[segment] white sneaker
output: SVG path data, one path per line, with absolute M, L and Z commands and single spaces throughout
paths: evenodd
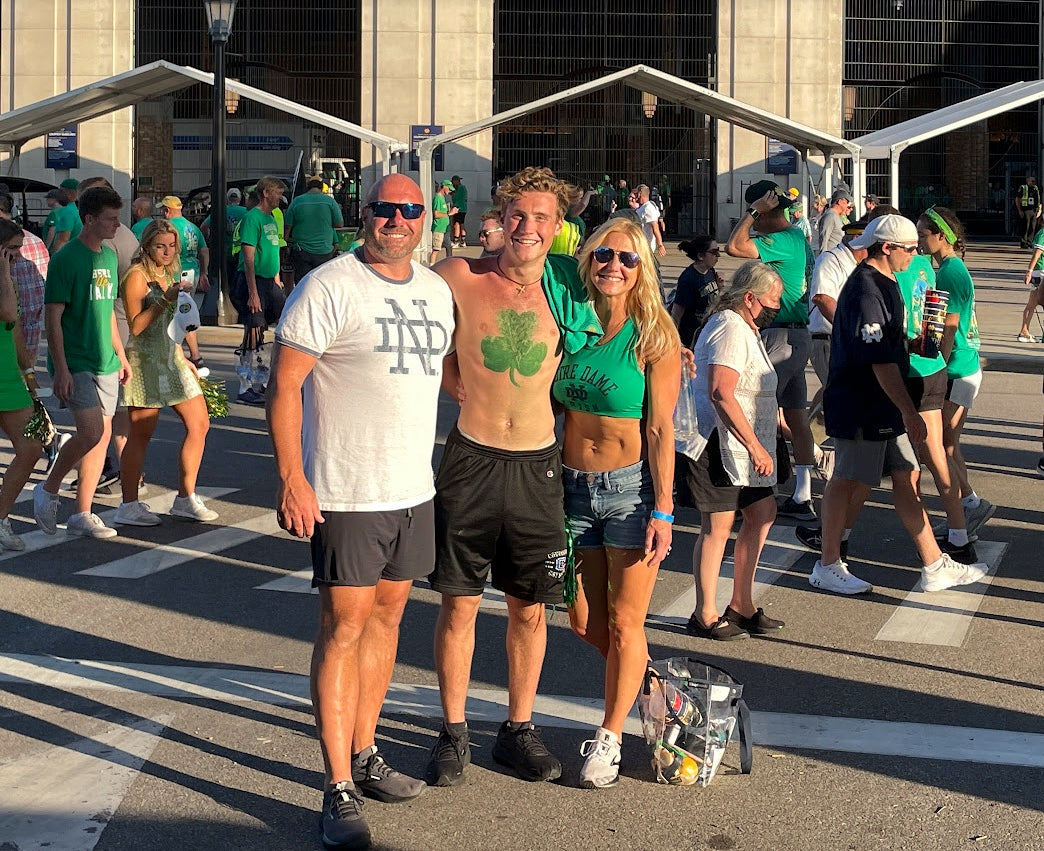
M 49 535 L 55 535 L 57 528 L 57 514 L 59 506 L 59 496 L 45 491 L 41 481 L 33 489 L 34 516 L 42 531 Z
M 983 579 L 988 572 L 988 566 L 984 563 L 963 564 L 956 562 L 944 552 L 938 561 L 922 568 L 921 579 L 921 590 L 928 592 L 941 591 L 952 587 L 976 583 Z
M 67 520 L 67 533 L 100 539 L 105 539 L 117 536 L 117 530 L 106 526 L 99 516 L 90 512 L 86 512 L 73 515 Z
M 845 595 L 853 595 L 871 592 L 873 586 L 869 583 L 856 577 L 849 572 L 847 565 L 842 561 L 827 565 L 823 565 L 821 560 L 817 560 L 809 577 L 809 582 L 811 586 Z
M 25 543 L 18 535 L 13 532 L 9 518 L 4 518 L 0 520 L 0 546 L 3 550 L 22 551 L 26 549 Z
M 966 524 L 966 528 L 970 536 L 975 533 L 993 517 L 997 510 L 996 506 L 985 499 L 980 498 L 979 505 L 974 508 L 964 508 L 964 513 Z
M 121 502 L 113 519 L 114 524 L 138 526 L 156 526 L 162 524 L 161 517 L 150 511 L 148 505 L 139 501 L 128 503 Z
M 599 726 L 594 739 L 583 742 L 579 753 L 587 758 L 580 772 L 580 787 L 587 789 L 604 788 L 615 784 L 619 778 L 619 769 L 621 758 L 621 742 L 614 733 Z
M 185 497 L 176 497 L 169 512 L 171 516 L 202 522 L 214 521 L 219 517 L 218 513 L 206 507 L 201 497 L 193 493 Z

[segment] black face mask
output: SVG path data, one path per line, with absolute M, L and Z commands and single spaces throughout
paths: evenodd
M 762 304 L 762 310 L 753 320 L 757 328 L 762 330 L 769 327 L 773 323 L 780 312 L 780 308 L 769 307 Z

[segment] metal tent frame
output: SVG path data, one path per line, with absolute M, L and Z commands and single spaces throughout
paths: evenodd
M 198 83 L 214 85 L 213 73 L 160 60 L 11 111 L 0 115 L 0 150 L 12 153 L 8 166 L 8 173 L 15 174 L 21 148 L 30 140 L 54 131 L 117 111 L 150 99 L 170 94 Z M 226 89 L 243 97 L 359 139 L 374 146 L 380 153 L 382 175 L 399 169 L 398 156 L 410 149 L 407 144 L 355 124 L 231 79 L 226 79 Z
M 619 83 L 654 95 L 666 101 L 682 105 L 749 130 L 784 141 L 793 146 L 801 153 L 804 183 L 808 183 L 808 155 L 810 151 L 822 151 L 828 163 L 834 159 L 858 155 L 858 145 L 852 141 L 831 135 L 724 95 L 673 75 L 639 64 L 511 109 L 425 139 L 418 144 L 419 176 L 426 209 L 431 209 L 434 181 L 433 156 L 437 146 L 472 135 L 564 101 L 568 101 Z M 426 259 L 430 248 L 430 235 L 426 233 L 420 250 Z M 831 176 L 828 169 L 825 176 L 829 193 Z
M 853 188 L 856 195 L 856 209 L 861 209 L 861 202 L 866 193 L 866 161 L 872 159 L 889 159 L 890 201 L 896 207 L 899 194 L 899 159 L 906 148 L 1013 109 L 1044 99 L 1044 79 L 1028 82 L 1019 82 L 954 104 L 851 140 L 858 148 L 853 153 Z

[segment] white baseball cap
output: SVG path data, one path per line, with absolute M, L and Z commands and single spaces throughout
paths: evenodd
M 857 249 L 866 249 L 877 243 L 895 243 L 903 245 L 916 245 L 918 241 L 918 236 L 915 224 L 903 215 L 891 214 L 875 218 L 871 221 L 862 234 L 851 241 L 849 247 Z
M 167 326 L 167 334 L 175 343 L 180 345 L 188 332 L 196 330 L 200 324 L 200 315 L 197 307 L 191 295 L 186 292 L 181 292 L 176 303 L 174 316 Z

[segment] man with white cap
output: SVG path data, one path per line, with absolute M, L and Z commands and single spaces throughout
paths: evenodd
M 917 232 L 913 222 L 900 215 L 885 215 L 873 220 L 862 235 L 850 243 L 850 248 L 867 250 L 867 258 L 856 268 L 840 293 L 833 321 L 829 377 L 823 400 L 827 433 L 835 439 L 835 468 L 822 500 L 822 553 L 809 578 L 812 586 L 847 595 L 870 592 L 872 585 L 852 575 L 841 556 L 842 541 L 871 489 L 879 485 L 883 469 L 891 473 L 893 502 L 902 523 L 913 540 L 922 561 L 921 590 L 934 591 L 979 581 L 986 573 L 986 564 L 959 564 L 940 551 L 918 493 L 919 463 L 914 445 L 926 440 L 926 427 L 903 382 L 909 366 L 906 338 L 905 307 L 894 273 L 904 270 L 917 250 Z

